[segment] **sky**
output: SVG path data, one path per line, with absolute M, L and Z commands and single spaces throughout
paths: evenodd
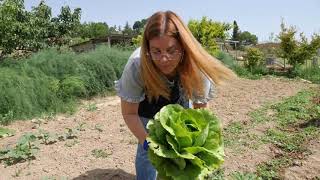
M 161 11 L 170 10 L 178 14 L 183 20 L 187 24 L 190 19 L 195 19 L 199 20 L 204 16 L 206 16 L 214 21 L 232 23 L 235 19 L 241 31 L 248 31 L 258 36 L 259 42 L 269 41 L 271 33 L 278 34 L 280 30 L 280 24 L 283 18 L 286 25 L 295 26 L 299 33 L 303 32 L 309 40 L 313 33 L 320 33 L 320 0 L 242 0 L 230 0 L 226 1 L 208 0 L 111 0 L 113 1 L 104 0 L 46 0 L 46 2 L 52 9 L 52 15 L 57 16 L 60 12 L 61 7 L 67 5 L 72 9 L 80 7 L 82 9 L 81 22 L 106 22 L 109 26 L 118 25 L 124 26 L 127 22 L 132 26 L 135 21 L 147 18 L 157 11 Z M 33 6 L 37 6 L 41 0 L 25 0 L 25 6 L 28 11 Z

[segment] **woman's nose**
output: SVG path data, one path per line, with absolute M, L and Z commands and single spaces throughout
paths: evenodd
M 167 60 L 168 62 L 169 58 L 167 54 L 161 54 L 161 56 L 159 60 L 162 61 L 166 62 Z

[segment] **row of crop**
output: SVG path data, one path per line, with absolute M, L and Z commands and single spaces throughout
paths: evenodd
M 131 52 L 101 46 L 94 51 L 84 54 L 77 54 L 67 51 L 63 52 L 53 49 L 46 50 L 38 53 L 23 61 L 8 59 L 0 64 L 0 123 L 7 124 L 13 119 L 24 119 L 48 113 L 52 113 L 72 111 L 77 98 L 87 98 L 95 95 L 100 94 L 112 89 L 114 80 L 118 79 L 127 60 Z

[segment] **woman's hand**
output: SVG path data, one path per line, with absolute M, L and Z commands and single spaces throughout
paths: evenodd
M 195 103 L 193 105 L 193 109 L 204 108 L 208 107 L 207 106 L 207 103 L 203 104 L 199 104 Z

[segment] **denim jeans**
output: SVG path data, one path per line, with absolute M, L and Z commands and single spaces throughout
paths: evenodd
M 143 149 L 143 145 L 142 145 L 139 143 L 138 142 L 136 157 L 135 161 L 136 175 L 136 179 L 139 180 L 156 180 L 157 174 L 156 170 L 155 169 L 152 165 L 148 158 L 148 153 L 147 151 Z M 148 123 L 148 119 L 143 117 L 139 117 L 142 122 L 145 128 L 146 128 L 146 124 Z

